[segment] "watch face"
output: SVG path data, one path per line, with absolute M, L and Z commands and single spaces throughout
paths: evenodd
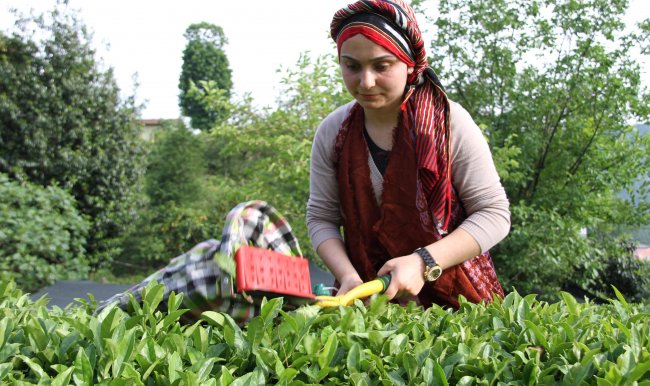
M 428 281 L 433 281 L 437 280 L 440 276 L 442 272 L 442 269 L 438 266 L 437 265 L 432 267 L 427 267 L 425 274 L 427 282 Z

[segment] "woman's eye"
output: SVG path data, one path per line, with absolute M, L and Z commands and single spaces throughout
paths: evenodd
M 381 72 L 388 70 L 390 66 L 386 63 L 378 63 L 377 65 L 376 63 L 374 67 L 376 71 Z
M 359 67 L 357 64 L 351 63 L 349 63 L 345 65 L 346 69 L 350 70 L 351 71 L 356 71 L 360 68 Z

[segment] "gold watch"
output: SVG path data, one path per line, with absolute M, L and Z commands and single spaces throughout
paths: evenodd
M 423 260 L 425 264 L 425 268 L 423 277 L 425 282 L 432 282 L 436 280 L 440 277 L 442 273 L 442 269 L 436 262 L 429 252 L 424 248 L 417 248 L 414 252 L 418 254 Z

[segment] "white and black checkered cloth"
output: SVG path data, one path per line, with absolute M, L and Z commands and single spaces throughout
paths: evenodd
M 235 321 L 242 322 L 248 320 L 258 312 L 257 303 L 246 299 L 236 292 L 234 279 L 220 267 L 215 260 L 217 253 L 234 260 L 235 251 L 242 245 L 252 245 L 257 247 L 271 249 L 280 253 L 295 256 L 302 256 L 298 242 L 286 220 L 272 207 L 263 201 L 249 201 L 238 205 L 230 211 L 226 219 L 220 241 L 212 239 L 199 243 L 187 252 L 175 258 L 165 267 L 123 293 L 117 294 L 101 303 L 97 308 L 96 313 L 114 302 L 121 308 L 127 308 L 131 294 L 140 303 L 142 290 L 150 281 L 156 281 L 164 285 L 165 289 L 161 307 L 165 307 L 171 291 L 184 294 L 183 305 L 191 310 L 183 316 L 188 321 L 199 317 L 203 311 L 210 310 L 228 313 Z

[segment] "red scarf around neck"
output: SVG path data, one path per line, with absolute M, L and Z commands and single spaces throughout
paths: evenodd
M 439 203 L 433 203 L 429 201 L 441 197 L 441 192 L 433 190 L 446 188 L 446 184 L 440 184 L 438 180 L 447 176 L 432 173 L 426 177 L 432 179 L 427 185 L 423 183 L 417 155 L 416 133 L 409 129 L 411 120 L 408 110 L 402 112 L 398 126 L 394 131 L 393 146 L 384 178 L 381 206 L 377 204 L 373 190 L 370 174 L 368 148 L 363 135 L 364 123 L 364 113 L 360 105 L 355 104 L 338 133 L 335 152 L 346 249 L 351 262 L 364 281 L 373 279 L 383 264 L 392 258 L 410 254 L 417 248 L 428 245 L 443 237 L 434 221 L 434 215 L 431 208 L 439 207 Z M 503 291 L 497 278 L 488 252 L 446 270 L 438 280 L 432 283 L 427 283 L 418 296 L 419 303 L 427 307 L 434 303 L 446 306 L 458 307 L 458 298 L 461 294 L 471 302 L 491 301 L 493 292 L 503 297 Z M 449 231 L 453 231 L 465 216 L 455 193 L 450 196 Z

